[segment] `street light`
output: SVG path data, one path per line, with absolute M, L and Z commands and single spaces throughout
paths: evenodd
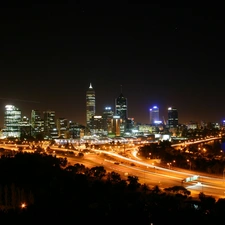
M 171 168 L 171 163 L 167 163 L 167 164 L 169 167 L 170 170 Z
M 190 171 L 191 169 L 191 162 L 188 158 L 187 160 L 187 164 L 188 162 L 190 166 Z
M 22 209 L 26 208 L 26 204 L 25 203 L 21 203 L 21 207 Z

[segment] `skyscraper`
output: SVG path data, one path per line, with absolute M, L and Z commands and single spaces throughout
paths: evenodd
M 43 113 L 44 119 L 44 130 L 45 136 L 49 138 L 49 139 L 53 139 L 58 138 L 58 131 L 56 126 L 56 122 L 55 111 L 49 110 L 48 111 L 44 111 Z
M 127 117 L 127 99 L 123 96 L 122 91 L 121 89 L 121 93 L 117 99 L 116 97 L 115 104 L 115 113 L 117 116 L 121 116 L 119 117 L 124 121 L 122 122 L 126 121 Z
M 86 92 L 86 125 L 89 129 L 91 126 L 92 117 L 95 115 L 95 90 L 93 88 L 91 82 L 89 88 Z
M 21 114 L 21 110 L 16 107 L 12 105 L 6 105 L 5 107 L 4 120 L 4 124 L 3 135 L 6 137 L 11 137 L 20 138 L 21 132 L 20 128 L 21 118 L 22 120 Z
M 115 104 L 115 115 L 120 117 L 120 122 L 121 120 L 120 127 L 120 133 L 124 133 L 126 129 L 127 117 L 127 99 L 123 96 L 122 91 L 122 87 L 121 89 L 121 93 L 117 99 L 116 97 Z
M 174 128 L 178 126 L 178 113 L 177 109 L 173 107 L 169 107 L 168 110 L 168 127 L 170 128 Z
M 44 121 L 42 117 L 41 112 L 38 110 L 32 110 L 31 113 L 31 120 L 32 134 L 33 136 L 37 136 L 36 135 L 44 132 Z
M 104 111 L 103 112 L 103 128 L 105 132 L 106 130 L 107 134 L 109 133 L 112 133 L 112 121 L 114 113 L 113 112 L 111 108 L 112 107 L 105 107 Z
M 150 124 L 155 124 L 156 121 L 159 121 L 159 108 L 156 106 L 152 106 L 154 107 L 149 109 L 150 117 Z

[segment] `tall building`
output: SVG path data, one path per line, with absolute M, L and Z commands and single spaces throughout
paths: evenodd
M 5 108 L 4 119 L 4 123 L 3 136 L 8 137 L 20 138 L 21 134 L 20 125 L 22 117 L 21 116 L 21 110 L 16 107 L 12 105 L 6 105 Z
M 30 137 L 32 135 L 31 128 L 31 124 L 29 118 L 25 116 L 24 115 L 19 123 L 20 125 L 20 138 L 23 139 L 27 137 Z
M 122 93 L 122 89 L 121 92 L 121 93 L 118 98 L 115 99 L 115 116 L 119 116 L 120 118 L 121 123 L 120 124 L 120 133 L 124 133 L 126 129 L 127 117 L 128 117 L 127 114 L 128 116 L 127 109 L 127 97 L 126 99 Z
M 168 110 L 168 127 L 170 128 L 174 128 L 178 127 L 178 113 L 177 109 L 173 107 L 169 107 Z
M 155 124 L 158 120 L 159 122 L 159 108 L 156 106 L 152 106 L 154 107 L 149 109 L 150 117 L 150 124 Z
M 121 90 L 121 93 L 117 99 L 116 97 L 115 104 L 115 113 L 117 116 L 121 116 L 119 117 L 124 121 L 126 121 L 127 117 L 127 100 L 123 95 Z
M 94 134 L 99 135 L 103 134 L 103 119 L 101 115 L 95 115 L 94 117 L 93 115 L 91 122 L 92 120 L 91 125 L 92 123 L 91 133 Z
M 58 138 L 58 131 L 56 125 L 55 111 L 47 110 L 49 111 L 45 111 L 43 112 L 44 118 L 44 129 L 45 137 L 48 139 L 54 139 Z
M 58 132 L 59 138 L 67 138 L 68 122 L 69 121 L 65 118 L 57 118 L 56 123 L 57 128 Z
M 116 136 L 120 136 L 121 134 L 121 123 L 122 119 L 120 119 L 120 116 L 113 116 L 112 123 L 112 133 Z
M 91 82 L 89 88 L 86 92 L 86 125 L 89 129 L 91 126 L 91 121 L 93 117 L 94 115 L 95 117 L 95 106 L 96 108 L 95 101 L 95 90 L 93 88 Z
M 68 126 L 68 137 L 66 138 L 71 138 L 73 139 L 78 138 L 82 138 L 84 135 L 85 126 L 79 124 L 73 121 L 69 121 Z
M 43 120 L 41 112 L 38 110 L 32 110 L 31 113 L 31 125 L 32 131 L 31 129 L 31 134 L 36 137 L 36 135 L 44 132 L 44 120 Z
M 114 113 L 111 108 L 112 107 L 105 107 L 105 110 L 104 108 L 102 119 L 103 117 L 103 128 L 104 130 L 107 134 L 112 133 L 112 121 Z

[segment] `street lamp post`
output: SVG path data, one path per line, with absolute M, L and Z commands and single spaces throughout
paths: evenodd
M 171 168 L 171 163 L 167 163 L 167 164 L 169 168 L 170 170 Z
M 188 164 L 189 162 L 190 169 L 191 171 L 191 162 L 188 158 L 187 161 Z

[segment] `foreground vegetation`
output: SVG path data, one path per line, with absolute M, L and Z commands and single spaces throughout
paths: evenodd
M 204 193 L 199 193 L 199 199 L 195 200 L 190 197 L 190 193 L 184 188 L 180 187 L 172 187 L 165 190 L 160 190 L 158 185 L 151 189 L 145 185 L 141 185 L 138 181 L 138 177 L 132 176 L 128 176 L 127 180 L 123 180 L 117 172 L 106 173 L 104 167 L 85 168 L 83 164 L 67 165 L 64 160 L 47 155 L 26 153 L 19 153 L 12 157 L 2 157 L 0 160 L 0 216 L 2 224 L 25 224 L 91 224 L 102 225 L 121 224 L 162 225 L 174 225 L 178 224 L 189 225 L 201 224 L 210 225 L 220 225 L 225 224 L 223 217 L 225 209 L 225 199 L 220 199 L 216 201 L 213 197 L 204 195 Z

